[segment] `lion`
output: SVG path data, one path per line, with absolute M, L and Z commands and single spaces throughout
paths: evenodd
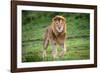
M 65 41 L 66 37 L 66 19 L 62 16 L 58 15 L 53 18 L 52 19 L 51 25 L 49 26 L 48 27 L 46 30 L 44 37 L 43 44 L 43 59 L 48 55 L 46 53 L 49 42 L 50 43 L 52 47 L 52 54 L 51 52 L 53 59 L 56 59 L 58 54 L 57 51 L 57 45 L 58 45 L 62 48 L 60 53 L 59 56 L 63 57 L 66 51 Z

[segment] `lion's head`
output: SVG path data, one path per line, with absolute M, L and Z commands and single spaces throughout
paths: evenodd
M 58 16 L 55 16 L 52 20 L 52 26 L 53 32 L 59 33 L 66 32 L 66 19 L 62 16 L 56 15 Z

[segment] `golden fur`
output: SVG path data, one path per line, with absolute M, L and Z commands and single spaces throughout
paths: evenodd
M 46 55 L 46 50 L 48 46 L 49 43 L 49 41 L 52 47 L 52 53 L 54 60 L 56 58 L 57 54 L 57 50 L 56 45 L 59 44 L 57 45 L 61 46 L 62 50 L 60 54 L 58 55 L 64 56 L 65 50 L 66 50 L 65 45 L 64 41 L 65 43 L 66 34 L 66 21 L 64 17 L 62 16 L 58 16 L 58 15 L 56 16 L 52 19 L 52 23 L 51 24 L 47 29 L 44 36 L 43 47 L 44 48 L 43 53 L 43 59 Z

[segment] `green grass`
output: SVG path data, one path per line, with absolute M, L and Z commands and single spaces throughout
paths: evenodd
M 74 38 L 72 39 L 68 39 L 66 42 L 67 47 L 67 51 L 63 59 L 62 59 L 59 57 L 55 60 L 76 60 L 89 59 L 89 39 L 87 38 Z M 43 50 L 42 45 L 42 41 L 36 41 L 34 42 L 24 42 L 23 45 L 23 60 L 22 58 L 23 62 L 24 62 L 43 61 L 42 56 L 42 48 Z M 47 56 L 45 61 L 52 61 L 53 60 L 51 54 L 51 46 L 49 45 L 47 52 L 48 55 Z M 60 51 L 60 49 L 62 48 L 58 48 L 59 53 Z

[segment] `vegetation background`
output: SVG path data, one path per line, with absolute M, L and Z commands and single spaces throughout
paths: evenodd
M 80 60 L 89 59 L 90 57 L 90 51 L 89 53 L 90 45 L 89 46 L 90 42 L 89 36 L 90 32 L 89 28 L 90 30 L 90 15 L 87 13 L 69 13 L 65 12 L 67 13 L 61 12 L 53 12 L 37 11 L 29 11 L 23 10 L 22 13 L 22 62 L 34 62 L 43 61 L 42 57 L 43 43 L 42 45 L 43 41 L 43 35 L 46 29 L 46 27 L 47 27 L 51 24 L 52 20 L 53 17 L 57 15 L 61 15 L 65 17 L 67 21 L 66 20 L 67 26 L 67 30 L 66 28 L 67 33 L 66 36 L 67 34 L 67 39 L 66 43 L 67 47 L 67 51 L 64 57 L 65 58 L 60 58 L 59 56 L 56 60 L 56 61 L 65 60 Z M 50 44 L 47 51 L 48 55 L 45 60 L 46 61 L 52 61 L 51 51 L 51 47 Z M 62 48 L 58 48 L 58 51 L 62 50 L 60 49 Z

